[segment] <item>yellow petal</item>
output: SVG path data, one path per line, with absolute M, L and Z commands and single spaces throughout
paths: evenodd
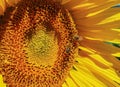
M 93 39 L 94 40 L 108 41 L 108 42 L 120 43 L 120 39 L 119 38 L 120 38 L 120 32 L 117 31 L 114 31 L 114 30 L 108 28 L 108 29 L 103 29 L 99 27 L 98 29 L 97 28 L 96 29 L 94 28 L 92 29 L 92 28 L 86 28 L 86 29 L 82 29 L 80 30 L 80 34 L 82 37 L 86 37 L 90 39 Z M 112 37 L 111 36 L 112 35 Z M 95 29 L 95 30 L 94 30 Z
M 84 82 L 90 83 L 88 84 L 91 84 L 91 86 L 88 86 L 91 87 L 92 86 L 97 87 L 106 87 L 106 85 L 100 81 L 93 75 L 91 71 L 90 71 L 86 68 L 84 67 L 86 66 L 83 66 L 78 63 L 76 64 L 74 64 L 74 66 L 76 70 L 76 71 L 78 74 L 78 78 L 81 78 L 80 73 L 84 79 L 83 78 Z M 87 78 L 86 79 L 86 77 L 87 77 Z
M 115 57 L 111 55 L 108 55 L 104 54 L 106 55 L 101 55 L 104 59 L 112 63 L 114 68 L 119 71 L 120 71 L 120 61 Z M 120 56 L 120 55 L 119 54 L 119 56 Z
M 0 15 L 4 15 L 3 14 L 5 10 L 5 1 L 4 0 L 0 0 Z
M 120 8 L 110 8 L 102 12 L 101 12 L 100 13 L 92 16 L 91 16 L 90 17 L 88 16 L 88 17 L 85 17 L 83 19 L 75 19 L 75 21 L 77 24 L 86 25 L 87 26 L 95 25 L 99 23 L 99 24 L 104 24 L 109 22 L 116 21 L 120 19 Z M 100 22 L 100 23 L 99 22 Z
M 118 12 L 119 10 L 119 13 L 115 13 L 113 16 L 107 17 L 105 17 L 107 18 L 99 23 L 100 24 L 104 24 L 112 22 L 119 21 L 120 20 L 120 8 L 115 8 Z M 114 12 L 115 11 L 111 12 L 114 13 Z M 104 15 L 103 16 L 104 18 Z M 120 22 L 119 22 L 119 23 L 120 23 Z
M 98 61 L 96 64 L 100 64 L 100 67 L 102 67 L 104 65 L 109 67 L 112 66 L 113 64 L 105 60 L 102 56 L 96 54 L 92 54 L 90 56 L 91 57 L 97 61 Z M 101 63 L 101 64 L 100 63 Z
M 66 83 L 68 86 L 69 87 L 77 87 L 77 86 L 74 81 L 74 80 L 70 78 L 70 77 L 69 75 L 66 79 Z
M 6 87 L 6 85 L 7 84 L 3 83 L 3 79 L 1 74 L 0 76 L 0 87 Z
M 84 79 L 83 81 L 84 75 L 74 70 L 71 70 L 70 73 L 71 78 L 75 81 L 78 86 L 85 87 L 91 87 L 91 84 L 87 82 L 86 83 Z
M 78 62 L 82 62 L 93 74 L 94 72 L 94 75 L 104 83 L 109 86 L 112 87 L 117 86 L 115 87 L 119 87 L 120 86 L 116 83 L 120 83 L 120 79 L 114 70 L 114 69 L 111 68 L 107 69 L 103 69 L 95 65 L 91 60 L 87 58 L 81 59 L 80 58 L 76 60 L 78 60 Z
M 66 83 L 65 81 L 62 86 L 63 87 L 69 87 Z
M 106 54 L 111 55 L 109 54 L 119 53 L 120 51 L 120 49 L 109 44 L 107 44 L 101 41 L 94 40 L 84 39 L 81 43 L 81 45 L 89 49 L 89 48 L 94 50 L 95 51 L 97 52 L 95 53 L 102 54 Z
M 106 1 L 103 0 L 95 1 L 89 0 L 88 2 L 84 0 L 84 1 L 85 3 L 80 3 L 80 4 L 79 3 L 78 8 L 72 9 L 72 12 L 70 13 L 74 14 L 73 17 L 76 21 L 77 20 L 81 18 L 93 16 L 104 11 L 117 4 L 120 3 L 120 1 L 118 0 L 104 0 Z M 90 3 L 93 5 L 89 6 L 86 5 L 86 7 L 83 7 L 79 6 L 79 5 L 83 4 L 81 5 L 84 6 L 84 4 L 88 4 L 86 3 Z M 105 2 L 103 4 L 103 1 Z M 102 3 L 99 3 L 100 2 Z M 72 3 L 71 4 L 72 6 Z
M 82 3 L 83 2 L 87 1 L 85 0 L 71 0 L 66 3 L 62 5 L 66 6 L 64 7 L 68 9 L 69 9 L 69 10 Z

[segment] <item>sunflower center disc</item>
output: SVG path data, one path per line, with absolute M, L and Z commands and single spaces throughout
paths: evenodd
M 29 63 L 31 63 L 36 66 L 42 65 L 46 66 L 50 65 L 49 66 L 53 65 L 55 60 L 56 60 L 58 50 L 58 46 L 57 39 L 55 39 L 54 35 L 55 33 L 51 31 L 51 32 L 48 33 L 48 31 L 47 33 L 44 27 L 39 27 L 39 26 L 36 28 L 40 29 L 38 30 L 34 33 L 29 41 L 27 41 L 27 45 L 26 52 L 28 55 L 27 54 L 28 58 L 27 59 Z M 31 36 L 30 34 L 28 37 Z
M 5 82 L 10 86 L 7 87 L 61 87 L 61 86 L 69 72 L 69 71 L 73 65 L 74 61 L 74 54 L 78 45 L 78 36 L 77 38 L 78 33 L 71 15 L 68 10 L 63 7 L 62 7 L 61 3 L 56 0 L 21 0 L 13 9 L 9 8 L 12 12 L 7 11 L 4 16 L 3 21 L 4 27 L 3 31 L 1 30 L 3 33 L 1 34 L 0 49 L 0 66 L 3 77 Z

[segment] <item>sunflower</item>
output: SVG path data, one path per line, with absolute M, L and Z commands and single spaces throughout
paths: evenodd
M 120 42 L 120 8 L 114 5 L 120 4 L 120 0 L 0 0 L 0 15 L 1 13 L 0 20 L 0 67 L 1 79 L 0 86 L 3 87 L 7 86 L 8 87 L 120 87 L 120 61 L 116 58 L 120 58 L 120 50 L 119 46 Z

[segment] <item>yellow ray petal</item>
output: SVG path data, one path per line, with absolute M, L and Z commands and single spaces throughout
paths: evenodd
M 98 77 L 103 78 L 99 80 L 102 80 L 102 82 L 111 87 L 114 87 L 114 86 L 119 87 L 119 85 L 117 83 L 120 83 L 120 79 L 114 70 L 114 69 L 103 69 L 95 65 L 90 59 L 87 58 L 84 58 L 84 59 L 83 58 L 81 59 L 79 58 L 79 59 L 77 59 L 78 60 L 78 62 L 82 62 L 90 71 L 94 73 L 94 75 L 97 75 Z M 118 82 L 116 83 L 116 82 Z M 99 79 L 99 78 L 98 79 Z
M 120 33 L 117 31 L 111 29 L 107 29 L 97 28 L 99 29 L 95 28 L 97 29 L 93 28 L 93 31 L 92 28 L 87 29 L 89 28 L 87 28 L 85 29 L 78 30 L 80 31 L 80 35 L 83 37 L 87 37 L 92 39 L 95 40 L 107 41 L 112 42 L 113 42 L 117 43 L 115 42 L 119 43 L 120 43 L 119 37 L 120 39 Z M 112 38 L 111 36 L 112 34 Z M 94 29 L 95 29 L 95 30 L 94 31 Z
M 104 1 L 104 3 L 112 0 L 88 0 L 88 2 L 90 2 L 94 3 L 98 5 L 103 4 Z
M 89 58 L 90 59 L 98 66 L 102 68 L 106 68 L 105 69 L 110 67 L 114 67 L 116 70 L 120 71 L 119 65 L 120 67 L 120 61 L 118 59 L 111 55 L 105 54 L 107 55 L 102 55 L 94 54 L 97 52 L 92 51 L 95 53 L 92 53 L 92 54 L 82 50 L 81 48 L 81 51 L 79 53 L 80 56 Z M 90 49 L 85 48 L 88 50 Z M 79 57 L 78 55 L 77 57 Z M 120 56 L 120 55 L 119 54 L 119 56 Z
M 120 20 L 120 7 L 119 9 L 117 8 L 115 9 L 119 11 L 119 13 L 115 13 L 116 14 L 110 17 L 105 17 L 107 18 L 99 23 L 100 24 L 105 24 L 111 22 L 112 22 Z M 112 12 L 113 14 L 114 12 L 115 11 Z M 104 15 L 103 16 L 104 18 Z M 120 23 L 120 22 L 119 21 L 119 23 Z
M 112 63 L 114 68 L 119 71 L 120 71 L 120 61 L 115 57 L 111 55 L 101 55 L 104 59 Z
M 113 64 L 107 61 L 101 56 L 96 54 L 91 54 L 90 57 L 92 57 L 92 59 L 95 59 L 96 61 L 99 61 L 96 64 L 98 64 L 101 67 L 104 66 L 104 65 L 107 66 L 107 68 L 113 66 Z M 100 63 L 101 63 L 101 64 Z M 100 64 L 100 65 L 99 64 Z
M 62 5 L 66 6 L 64 7 L 70 10 L 71 9 L 80 4 L 84 2 L 86 2 L 86 0 L 71 0 L 66 3 Z
M 6 7 L 5 5 L 5 1 L 4 0 L 0 0 L 0 15 L 3 15 L 4 12 Z
M 120 57 L 120 53 L 116 53 L 114 54 L 113 55 L 113 56 Z
M 63 5 L 70 1 L 71 0 L 62 0 L 62 2 L 61 2 Z
M 108 29 L 116 28 L 120 28 L 120 20 L 118 20 L 104 24 L 99 24 L 98 27 L 100 26 L 102 29 L 110 28 Z
M 69 87 L 66 83 L 65 81 L 62 86 L 63 87 Z
M 103 11 L 119 3 L 120 3 L 120 1 L 118 0 L 106 0 L 109 2 L 103 2 L 105 3 L 101 2 L 104 3 L 93 8 L 88 9 L 88 14 L 89 14 L 100 11 L 101 9 Z
M 3 79 L 1 74 L 0 76 L 0 87 L 6 87 L 6 85 L 7 84 L 3 83 Z
M 92 4 L 92 6 L 86 7 L 83 8 L 83 7 L 80 7 L 78 6 L 79 7 L 72 10 L 72 12 L 74 15 L 75 13 L 79 13 L 80 14 L 80 18 L 81 18 L 81 16 L 83 17 L 88 16 L 89 17 L 89 16 L 93 16 L 106 10 L 115 5 L 118 4 L 120 1 L 115 1 L 115 0 L 106 0 L 106 1 L 104 1 L 104 3 L 103 2 L 98 5 L 96 3 L 98 3 L 98 1 L 95 2 L 91 2 L 95 4 Z M 75 17 L 75 19 L 79 19 L 79 16 L 77 16 L 78 14 L 75 15 L 75 16 L 73 15 L 74 16 L 73 18 Z M 86 14 L 86 15 L 81 15 L 81 14 Z M 88 3 L 91 3 L 88 1 Z M 76 18 L 75 16 L 77 16 Z M 87 2 L 85 4 L 86 4 Z M 91 0 L 90 0 L 91 1 Z M 82 3 L 83 4 L 83 3 Z M 83 13 L 82 12 L 83 12 Z
M 76 64 L 74 64 L 74 68 L 75 68 L 77 73 L 78 73 L 78 78 L 81 78 L 81 76 L 79 76 L 81 73 L 83 78 L 84 78 L 84 82 L 90 83 L 92 86 L 97 87 L 106 87 L 106 85 L 97 79 L 91 72 L 92 71 L 90 71 L 86 68 L 84 67 L 86 66 L 83 66 L 78 63 Z M 86 79 L 86 77 L 87 77 L 87 78 Z M 90 87 L 90 86 L 89 85 L 89 87 Z
M 111 55 L 109 54 L 119 53 L 120 51 L 120 49 L 109 44 L 107 44 L 101 41 L 93 40 L 85 39 L 87 40 L 84 39 L 81 43 L 81 45 L 89 49 L 89 48 L 95 50 L 93 51 L 97 51 L 95 52 L 101 54 L 106 54 Z
M 106 44 L 100 41 L 95 41 L 95 44 L 93 40 L 93 43 L 91 43 L 91 40 L 89 44 L 89 39 L 88 41 L 87 39 L 88 42 L 83 43 L 85 42 L 81 43 L 84 47 L 88 48 L 88 51 L 90 49 L 91 51 L 91 49 L 97 52 L 94 53 L 97 53 L 101 55 L 101 58 L 110 62 L 113 63 L 113 67 L 118 70 L 120 70 L 119 65 L 120 67 L 120 63 L 119 60 L 118 60 L 113 56 L 111 55 L 113 54 L 117 53 L 116 54 L 120 53 L 120 49 L 111 45 Z M 102 66 L 101 67 L 103 66 L 104 68 L 103 64 L 107 66 L 110 65 L 112 65 L 108 63 L 103 61 L 104 60 L 100 60 L 99 57 L 97 61 L 97 56 L 96 58 L 95 54 L 89 54 L 89 56 L 88 55 L 85 57 L 88 57 L 91 59 L 99 66 L 101 65 L 100 63 L 102 63 Z M 82 56 L 84 55 L 79 54 Z M 90 55 L 92 57 L 89 57 Z M 96 59 L 93 59 L 94 58 Z M 98 61 L 100 62 L 97 62 Z
M 96 25 L 98 22 L 99 24 L 105 24 L 105 23 L 112 22 L 112 21 L 116 21 L 120 19 L 120 8 L 110 8 L 96 15 L 94 15 L 89 17 L 85 17 L 83 19 L 77 19 L 75 18 L 75 21 L 77 24 L 86 25 L 86 26 L 90 26 L 90 25 Z M 76 16 L 75 17 L 76 17 Z M 100 23 L 99 23 L 100 22 Z
M 70 72 L 70 76 L 76 83 L 78 85 L 82 87 L 91 87 L 92 85 L 90 83 L 86 82 L 87 81 L 82 79 L 86 77 L 85 76 L 82 74 L 74 70 L 71 70 Z M 87 79 L 88 78 L 86 78 L 86 79 Z
M 92 25 L 92 28 L 100 28 L 98 29 L 102 28 L 100 29 L 106 29 L 119 28 L 120 26 L 120 20 L 116 20 L 116 21 L 109 22 L 104 24 L 96 24 Z M 84 26 L 91 27 L 91 24 L 88 23 L 93 21 L 95 20 L 89 20 L 85 22 L 84 19 L 85 19 L 84 17 L 83 22 L 82 21 L 78 21 L 76 22 L 77 26 L 82 26 L 80 25 Z M 81 18 L 81 20 L 82 20 L 82 19 Z
M 72 79 L 68 76 L 66 79 L 66 83 L 68 86 L 69 87 L 78 87 Z

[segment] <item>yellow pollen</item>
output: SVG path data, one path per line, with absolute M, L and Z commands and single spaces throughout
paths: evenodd
M 51 66 L 53 65 L 57 57 L 58 50 L 58 46 L 57 39 L 55 39 L 55 33 L 54 31 L 48 32 L 46 32 L 45 28 L 40 26 L 36 27 L 38 28 L 36 32 L 34 32 L 36 33 L 32 35 L 31 39 L 26 41 L 27 45 L 28 46 L 24 49 L 26 49 L 27 57 L 27 61 L 30 63 L 34 64 L 36 66 L 42 65 L 45 66 L 49 66 L 47 65 Z

